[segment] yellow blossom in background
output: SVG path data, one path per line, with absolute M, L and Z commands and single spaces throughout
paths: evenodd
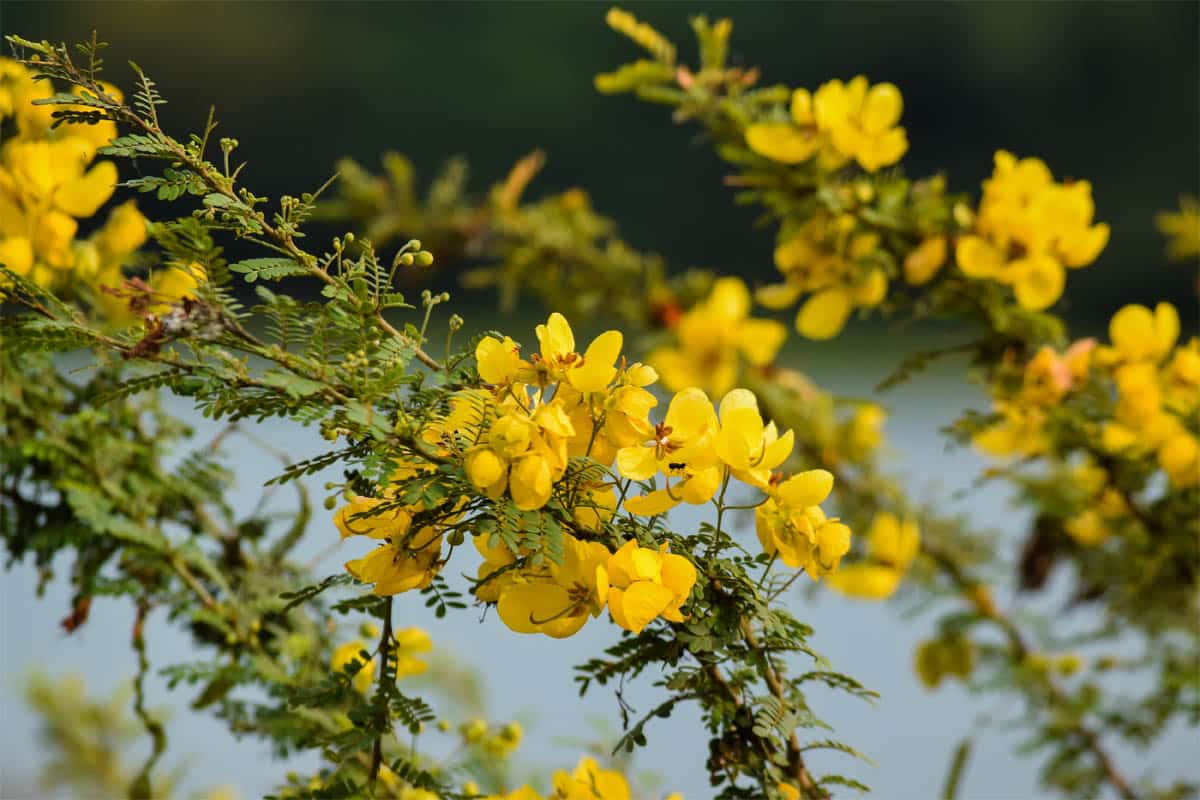
M 395 646 L 392 656 L 395 661 L 396 678 L 422 674 L 429 668 L 427 663 L 416 655 L 432 651 L 432 642 L 428 633 L 420 627 L 411 626 L 394 632 Z
M 96 151 L 117 133 L 114 123 L 106 121 L 93 125 L 72 125 L 51 129 L 53 105 L 32 106 L 32 101 L 52 96 L 53 88 L 48 81 L 34 81 L 32 72 L 11 59 L 0 58 L 0 122 L 12 118 L 17 132 L 0 146 L 0 260 L 11 270 L 42 285 L 67 284 L 72 270 L 89 283 L 103 270 L 118 272 L 125 258 L 144 241 L 144 220 L 134 219 L 129 211 L 111 216 L 106 229 L 86 240 L 76 240 L 80 219 L 91 218 L 112 195 L 117 183 L 117 168 L 109 161 L 94 162 Z M 119 97 L 114 87 L 104 85 L 106 91 Z
M 894 594 L 907 570 L 919 552 L 920 536 L 917 521 L 910 519 L 901 520 L 888 511 L 876 514 L 866 534 L 867 546 L 866 558 L 862 561 L 843 566 L 829 578 L 830 585 L 843 594 L 864 599 L 883 600 Z
M 974 669 L 974 649 L 969 639 L 963 636 L 953 636 L 943 639 L 929 640 L 921 643 L 916 649 L 914 661 L 915 670 L 922 683 L 929 689 L 935 688 L 947 677 L 956 677 L 965 681 Z
M 1160 212 L 1155 219 L 1156 225 L 1161 233 L 1167 237 L 1167 256 L 1172 260 L 1185 260 L 1200 257 L 1200 200 L 1193 196 L 1182 196 L 1180 200 L 1180 206 L 1178 212 Z
M 903 271 L 906 282 L 913 286 L 921 286 L 932 280 L 947 260 L 948 249 L 947 238 L 943 235 L 936 235 L 925 239 L 905 257 L 903 264 Z
M 715 396 L 723 394 L 735 385 L 743 361 L 753 367 L 761 367 L 772 363 L 786 337 L 786 328 L 777 321 L 750 317 L 751 294 L 740 278 L 728 277 L 716 280 L 709 295 L 682 315 L 673 329 L 675 343 L 652 351 L 646 360 L 658 373 L 667 389 L 678 391 L 690 386 L 700 386 Z
M 1145 306 L 1134 304 L 1124 306 L 1112 318 L 1109 325 L 1110 346 L 1101 349 L 1098 356 L 1105 364 L 1128 363 L 1147 361 L 1158 362 L 1166 356 L 1174 346 L 1180 333 L 1180 324 L 1178 312 L 1170 303 L 1163 302 L 1158 304 L 1153 311 Z
M 755 294 L 758 302 L 769 308 L 780 309 L 790 307 L 806 294 L 810 295 L 799 308 L 795 321 L 796 330 L 806 338 L 820 340 L 832 338 L 840 332 L 855 308 L 873 308 L 881 304 L 887 295 L 888 279 L 883 267 L 875 262 L 880 246 L 880 236 L 873 232 L 853 232 L 854 220 L 848 215 L 833 219 L 823 214 L 811 218 L 793 232 L 787 234 L 774 253 L 775 264 L 787 282 L 763 287 Z
M 362 653 L 367 649 L 363 641 L 355 640 L 343 644 L 334 649 L 331 661 L 331 669 L 336 672 L 343 672 L 352 661 L 358 661 L 361 665 L 352 678 L 352 686 L 361 693 L 367 693 L 371 684 L 376 666 L 374 660 Z
M 847 83 L 837 80 L 826 82 L 814 94 L 803 88 L 792 92 L 788 121 L 768 120 L 751 124 L 745 131 L 746 144 L 753 152 L 780 163 L 795 164 L 806 161 L 819 154 L 822 167 L 834 169 L 853 159 L 866 171 L 872 172 L 899 161 L 909 147 L 905 130 L 898 125 L 903 106 L 902 95 L 892 83 L 882 83 L 871 86 L 866 77 L 859 75 Z
M 1066 278 L 1065 269 L 1085 267 L 1094 261 L 1107 244 L 1110 232 L 1107 223 L 1093 224 L 1094 205 L 1088 181 L 1057 183 L 1045 163 L 1035 158 L 1018 159 L 1007 151 L 997 151 L 993 176 L 983 183 L 983 196 L 974 223 L 974 233 L 959 238 L 955 251 L 958 266 L 967 277 L 994 280 L 1012 287 L 1018 303 L 1028 310 L 1043 310 L 1053 305 L 1062 294 Z
M 584 757 L 573 772 L 559 771 L 555 772 L 552 780 L 554 791 L 550 797 L 554 800 L 630 800 L 630 788 L 625 778 L 618 771 L 601 769 L 593 757 Z

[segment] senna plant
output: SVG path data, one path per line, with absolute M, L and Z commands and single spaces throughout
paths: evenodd
M 581 188 L 531 201 L 525 197 L 544 156 L 526 156 L 480 200 L 467 191 L 465 164 L 453 163 L 419 199 L 413 166 L 398 153 L 384 156 L 384 176 L 344 161 L 335 180 L 295 196 L 263 197 L 241 183 L 236 140 L 205 129 L 179 138 L 159 124 L 159 88 L 136 64 L 125 92 L 100 79 L 101 42 L 68 47 L 9 36 L 15 57 L 0 62 L 0 262 L 4 361 L 3 532 L 10 563 L 31 558 L 48 581 L 58 556 L 69 553 L 73 603 L 63 627 L 85 625 L 93 597 L 123 597 L 135 608 L 133 712 L 153 746 L 138 768 L 111 770 L 131 798 L 165 795 L 166 730 L 145 704 L 145 617 L 160 607 L 195 640 L 195 661 L 155 667 L 199 692 L 192 705 L 285 755 L 317 753 L 319 769 L 281 778 L 274 797 L 629 798 L 636 790 L 622 772 L 590 757 L 554 775 L 549 796 L 513 780 L 508 764 L 522 728 L 470 717 L 455 727 L 405 679 L 427 669 L 428 632 L 397 624 L 396 599 L 415 592 L 441 617 L 477 604 L 515 635 L 569 638 L 587 624 L 612 625 L 614 644 L 574 668 L 581 693 L 650 674 L 660 695 L 647 714 L 624 713 L 615 751 L 634 752 L 679 705 L 697 707 L 709 742 L 701 758 L 717 798 L 826 798 L 868 788 L 831 770 L 823 750 L 858 756 L 851 731 L 830 732 L 808 700 L 814 685 L 869 701 L 875 694 L 812 648 L 812 628 L 786 602 L 797 583 L 883 601 L 906 585 L 939 613 L 913 660 L 922 681 L 963 680 L 980 693 L 1016 696 L 1044 784 L 1068 797 L 1174 798 L 1196 794 L 1186 781 L 1117 762 L 1110 743 L 1150 744 L 1171 725 L 1200 723 L 1197 612 L 1200 543 L 1200 343 L 1182 342 L 1175 308 L 1129 306 L 1114 313 L 1108 341 L 1072 340 L 1053 310 L 1072 270 L 1092 264 L 1108 242 L 1086 181 L 1059 182 L 1041 160 L 1000 152 L 978 200 L 951 192 L 947 178 L 908 179 L 897 166 L 907 147 L 899 88 L 858 77 L 809 89 L 759 85 L 759 71 L 726 65 L 732 22 L 694 18 L 700 63 L 683 65 L 675 45 L 628 13 L 612 9 L 606 22 L 644 51 L 643 58 L 596 77 L 596 88 L 671 107 L 675 123 L 697 125 L 731 171 L 728 181 L 776 227 L 779 283 L 751 290 L 739 277 L 677 269 L 626 244 Z M 962 342 L 902 362 L 882 388 L 907 380 L 945 353 L 966 353 L 994 408 L 964 412 L 946 431 L 998 459 L 981 479 L 1008 482 L 1033 515 L 1020 560 L 1005 562 L 992 535 L 911 497 L 881 457 L 883 406 L 832 395 L 778 360 L 789 329 L 769 312 L 795 308 L 793 328 L 807 339 L 832 339 L 856 314 L 957 323 Z M 297 493 L 288 513 L 234 509 L 222 449 L 260 446 L 253 423 L 276 417 L 319 428 L 328 449 L 261 479 Z M 468 337 L 457 313 L 437 332 L 431 320 L 450 294 L 427 289 L 415 306 L 400 288 L 410 275 L 465 260 L 467 284 L 494 288 L 503 304 L 529 294 L 549 308 L 544 324 Z M 1010 572 L 1034 595 L 1055 570 L 1070 574 L 1072 600 L 1099 609 L 1100 629 L 1070 638 L 1003 607 L 990 587 Z M 292 552 L 309 527 L 348 540 L 358 556 L 335 575 L 316 575 Z M 120 184 L 174 205 L 177 215 L 148 220 L 130 199 L 81 236 L 78 222 L 95 218 Z M 171 392 L 228 427 L 199 447 L 160 399 Z M 1195 207 L 1161 218 L 1176 255 L 1194 256 Z M 333 466 L 342 471 L 317 515 L 301 479 Z M 969 753 L 966 742 L 953 759 L 944 794 L 953 798 Z M 583 342 L 571 327 L 601 318 L 621 325 Z M 321 248 L 305 235 L 334 221 L 349 230 Z M 670 511 L 685 504 L 706 511 L 702 523 L 682 529 Z M 451 563 L 459 549 L 475 550 L 482 562 L 473 577 Z M 456 743 L 441 760 L 416 745 L 430 735 Z M 1139 693 L 1114 690 L 1111 676 L 1137 673 Z M 53 353 L 85 360 L 82 374 Z M 194 449 L 174 467 L 170 452 Z

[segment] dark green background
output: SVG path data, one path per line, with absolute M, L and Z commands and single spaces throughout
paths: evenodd
M 663 108 L 594 92 L 591 76 L 637 56 L 636 48 L 602 24 L 606 3 L 229 3 L 83 2 L 27 3 L 4 0 L 0 25 L 32 38 L 81 39 L 96 28 L 109 43 L 109 78 L 126 82 L 123 59 L 134 58 L 152 75 L 170 100 L 168 124 L 197 127 L 210 102 L 217 104 L 223 133 L 241 139 L 247 181 L 259 194 L 301 190 L 320 183 L 344 153 L 371 165 L 385 148 L 404 151 L 428 174 L 449 155 L 469 155 L 478 190 L 503 174 L 515 158 L 535 147 L 546 148 L 551 159 L 534 192 L 584 185 L 599 209 L 616 217 L 633 245 L 661 252 L 674 266 L 700 265 L 762 279 L 770 277 L 772 235 L 752 229 L 753 211 L 736 207 L 720 180 L 725 170 L 691 128 L 676 128 Z M 997 147 L 1043 157 L 1058 175 L 1092 180 L 1100 219 L 1113 223 L 1113 240 L 1097 265 L 1070 276 L 1070 315 L 1092 329 L 1124 302 L 1172 298 L 1195 328 L 1194 268 L 1166 264 L 1151 217 L 1200 185 L 1200 3 L 630 3 L 625 5 L 692 52 L 687 16 L 697 12 L 734 18 L 733 59 L 763 68 L 764 81 L 815 87 L 828 78 L 858 74 L 897 83 L 904 92 L 911 149 L 905 167 L 914 176 L 944 168 L 955 188 L 976 192 Z

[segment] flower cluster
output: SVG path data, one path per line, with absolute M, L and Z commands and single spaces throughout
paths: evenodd
M 742 360 L 753 367 L 764 367 L 772 362 L 786 338 L 786 328 L 777 321 L 750 317 L 751 295 L 741 278 L 727 277 L 716 280 L 709 295 L 672 322 L 674 342 L 651 352 L 646 360 L 658 373 L 666 388 L 675 391 L 698 385 L 714 395 L 722 395 L 736 385 Z
M 837 216 L 818 214 L 808 219 L 789 235 L 785 235 L 773 254 L 776 265 L 786 282 L 762 287 L 756 295 L 759 302 L 770 308 L 780 309 L 790 307 L 803 295 L 810 295 L 798 311 L 795 321 L 796 330 L 807 338 L 821 340 L 832 338 L 842 330 L 854 308 L 874 308 L 881 304 L 887 295 L 889 280 L 881 255 L 879 233 L 857 230 L 856 220 L 850 213 Z
M 833 487 L 833 475 L 824 470 L 811 470 L 800 473 L 769 488 L 767 500 L 756 508 L 755 520 L 758 537 L 765 552 L 780 559 L 787 566 L 804 569 L 815 580 L 837 571 L 841 559 L 850 549 L 851 529 L 836 518 L 827 518 L 819 504 L 825 501 Z
M 1114 419 L 1103 426 L 1102 439 L 1105 449 L 1115 454 L 1135 458 L 1152 453 L 1174 487 L 1200 484 L 1200 441 L 1194 428 L 1200 408 L 1200 339 L 1193 338 L 1184 346 L 1176 347 L 1180 325 L 1177 311 L 1168 303 L 1159 303 L 1154 310 L 1138 305 L 1128 305 L 1116 313 L 1110 323 L 1111 345 L 1100 349 L 1096 359 L 1111 375 L 1117 394 Z
M 414 524 L 414 517 L 426 510 L 422 505 L 406 506 L 385 490 L 383 497 L 375 498 L 357 496 L 335 513 L 334 521 L 343 539 L 357 534 L 383 542 L 363 558 L 347 561 L 344 569 L 360 582 L 374 584 L 373 592 L 378 595 L 392 595 L 428 586 L 443 564 L 441 556 L 444 534 L 444 525 Z
M 609 535 L 604 527 L 618 509 L 618 488 L 630 515 L 654 517 L 682 503 L 705 504 L 732 478 L 763 493 L 760 534 L 768 554 L 778 552 L 786 565 L 806 568 L 814 578 L 831 573 L 850 544 L 850 529 L 820 510 L 833 485 L 830 473 L 815 470 L 786 479 L 775 471 L 793 454 L 794 434 L 764 420 L 754 393 L 740 388 L 726 392 L 717 409 L 702 388 L 688 387 L 673 395 L 661 423 L 649 418 L 657 399 L 645 388 L 657 378 L 654 368 L 620 361 L 621 333 L 612 330 L 600 335 L 580 355 L 569 323 L 557 312 L 536 329 L 541 349 L 526 361 L 512 338 L 484 337 L 474 350 L 483 387 L 458 390 L 450 397 L 448 414 L 422 427 L 419 439 L 433 456 L 460 464 L 468 482 L 487 503 L 509 504 L 519 512 L 537 512 L 553 504 L 552 513 L 569 514 L 570 530 L 561 532 L 561 552 L 548 553 L 527 542 L 514 544 L 482 525 L 472 540 L 483 559 L 473 592 L 480 601 L 496 604 L 500 619 L 514 631 L 566 638 L 607 609 L 616 624 L 636 633 L 658 618 L 678 623 L 697 579 L 696 567 L 683 555 L 669 552 L 667 547 Z M 441 567 L 446 528 L 473 525 L 460 511 L 467 498 L 433 507 L 403 504 L 393 488 L 383 488 L 377 497 L 356 497 L 336 512 L 335 523 L 343 537 L 357 534 L 385 542 L 364 558 L 348 562 L 345 569 L 380 595 L 428 587 Z M 741 285 L 720 287 L 708 301 L 713 307 L 730 300 L 744 313 L 749 297 Z M 574 458 L 604 468 L 583 479 L 567 471 Z M 429 470 L 405 462 L 392 478 L 402 480 Z M 643 492 L 629 496 L 635 481 Z
M 897 126 L 904 105 L 899 90 L 891 83 L 870 84 L 865 76 L 860 75 L 845 83 L 839 79 L 826 82 L 814 94 L 803 88 L 792 92 L 788 120 L 773 119 L 752 124 L 745 131 L 746 143 L 755 153 L 784 164 L 798 164 L 817 156 L 822 167 L 833 170 L 854 159 L 865 171 L 873 172 L 899 161 L 908 147 L 905 129 Z
M 397 678 L 423 674 L 429 665 L 416 654 L 429 652 L 432 648 L 432 642 L 428 633 L 422 628 L 413 626 L 393 632 L 394 648 L 390 654 L 393 661 Z M 342 644 L 335 648 L 331 660 L 331 669 L 335 672 L 344 672 L 356 662 L 358 666 L 352 675 L 352 684 L 357 691 L 364 693 L 368 691 L 375 672 L 375 661 L 367 655 L 365 642 L 356 639 Z M 373 624 L 363 625 L 361 633 L 367 637 L 373 638 L 379 636 L 379 629 Z
M 1045 428 L 1050 412 L 1067 393 L 1075 389 L 1087 378 L 1096 344 L 1093 339 L 1083 339 L 1074 343 L 1062 354 L 1047 346 L 1042 347 L 1023 369 L 1019 386 L 1014 393 L 1005 392 L 993 404 L 1000 420 L 975 436 L 975 443 L 981 450 L 998 457 L 1014 456 L 1029 457 L 1045 454 L 1051 447 Z
M 50 97 L 55 92 L 49 82 L 36 82 L 31 72 L 13 60 L 0 57 L 0 124 L 12 124 L 16 135 L 7 136 L 0 154 L 0 258 L 11 270 L 42 285 L 61 284 L 76 268 L 87 277 L 94 277 L 102 266 L 117 264 L 144 241 L 145 222 L 132 206 L 112 218 L 103 233 L 86 242 L 75 241 L 80 219 L 93 217 L 114 192 L 118 173 L 112 161 L 95 161 L 97 150 L 117 134 L 111 121 L 88 126 L 73 125 L 52 129 L 52 105 L 32 105 L 33 101 Z
M 1019 158 L 1006 151 L 997 151 L 993 176 L 983 183 L 983 195 L 974 225 L 974 233 L 959 238 L 955 250 L 958 267 L 970 278 L 994 280 L 1011 287 L 1019 304 L 1026 309 L 1043 310 L 1054 304 L 1061 296 L 1065 285 L 1065 268 L 1082 268 L 1094 262 L 1109 241 L 1109 226 L 1104 223 L 1093 224 L 1094 206 L 1090 183 L 1086 181 L 1056 182 L 1046 164 L 1038 158 Z

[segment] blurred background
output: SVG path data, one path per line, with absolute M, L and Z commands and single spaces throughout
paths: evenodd
M 171 102 L 162 113 L 169 131 L 196 130 L 214 102 L 223 135 L 239 138 L 245 183 L 262 196 L 315 188 L 345 154 L 372 168 L 387 148 L 408 154 L 426 179 L 450 156 L 468 156 L 476 189 L 483 193 L 521 154 L 543 147 L 550 158 L 529 196 L 582 186 L 636 248 L 660 252 L 673 267 L 702 266 L 763 281 L 772 276 L 772 238 L 720 183 L 726 169 L 691 130 L 676 129 L 662 108 L 594 92 L 591 77 L 637 56 L 632 45 L 604 27 L 601 3 L 422 3 L 4 2 L 0 7 L 0 30 L 33 38 L 79 41 L 95 30 L 112 45 L 106 54 L 109 80 L 126 84 L 125 59 L 137 60 Z M 734 59 L 763 68 L 763 81 L 811 87 L 860 73 L 901 87 L 911 148 L 903 163 L 911 176 L 945 170 L 954 189 L 976 193 L 998 147 L 1045 159 L 1055 174 L 1092 181 L 1099 219 L 1113 224 L 1112 241 L 1095 266 L 1070 273 L 1067 313 L 1077 334 L 1100 333 L 1109 315 L 1126 302 L 1174 301 L 1192 333 L 1198 321 L 1193 269 L 1166 263 L 1153 215 L 1176 206 L 1179 194 L 1200 194 L 1200 3 L 624 3 L 690 52 L 689 15 L 732 16 Z M 982 715 L 1005 716 L 1012 709 L 972 704 L 958 684 L 928 695 L 911 674 L 911 646 L 927 632 L 889 608 L 796 594 L 818 632 L 815 647 L 884 696 L 874 708 L 835 696 L 815 699 L 818 711 L 879 764 L 873 768 L 832 757 L 821 766 L 860 778 L 886 798 L 934 797 L 953 747 Z M 132 672 L 128 607 L 98 602 L 87 628 L 67 638 L 57 626 L 69 593 L 61 580 L 35 603 L 33 570 L 19 567 L 4 575 L 0 595 L 0 797 L 32 797 L 45 761 L 37 740 L 37 720 L 21 703 L 21 685 L 29 670 L 82 671 L 95 691 L 109 691 Z M 565 644 L 530 636 L 514 648 L 510 633 L 469 613 L 457 615 L 434 639 L 449 653 L 484 670 L 492 685 L 495 718 L 525 715 L 531 734 L 519 757 L 528 764 L 573 765 L 578 748 L 565 740 L 591 737 L 590 717 L 617 722 L 615 700 L 601 689 L 578 707 L 566 667 L 612 640 L 615 632 L 597 624 Z M 936 430 L 959 410 L 984 400 L 964 384 L 961 364 L 951 364 L 882 399 L 894 410 L 887 430 L 914 490 L 967 488 L 981 463 L 971 452 L 946 453 Z M 223 726 L 179 704 L 170 723 L 173 751 L 189 758 L 188 788 L 231 783 L 242 798 L 262 796 L 283 771 L 256 742 L 231 742 Z M 855 325 L 833 343 L 794 345 L 785 358 L 832 390 L 865 394 L 915 341 Z M 703 737 L 696 718 L 681 714 L 649 731 L 651 745 L 638 761 L 694 800 L 710 794 L 698 769 Z M 967 773 L 962 798 L 1036 798 L 1036 767 L 1016 759 L 1012 737 L 993 733 L 983 739 Z M 1192 740 L 1181 730 L 1152 753 L 1121 753 L 1135 768 L 1200 778 Z M 1025 521 L 1007 510 L 1002 492 L 961 495 L 953 507 L 1014 534 Z M 187 641 L 160 621 L 149 633 L 152 660 L 161 665 L 187 659 Z M 317 435 L 277 426 L 262 432 L 301 458 L 321 449 Z M 314 524 L 305 546 L 313 557 L 326 551 L 331 531 Z M 238 467 L 251 477 L 275 470 L 273 462 L 239 454 Z M 481 310 L 471 327 L 484 328 L 493 296 L 458 295 Z M 428 622 L 416 598 L 401 604 L 408 625 Z M 325 572 L 358 555 L 347 546 L 319 562 Z M 533 318 L 504 323 L 514 336 L 531 339 Z M 241 487 L 246 503 L 257 497 L 256 476 Z M 170 704 L 160 680 L 150 705 Z M 1086 627 L 1085 611 L 1070 623 Z
M 119 83 L 128 78 L 125 60 L 134 59 L 153 76 L 168 99 L 165 124 L 179 132 L 199 129 L 210 104 L 216 104 L 221 134 L 241 139 L 240 157 L 250 162 L 243 178 L 261 195 L 319 186 L 344 154 L 375 168 L 384 149 L 408 154 L 427 179 L 450 156 L 468 156 L 476 189 L 483 192 L 521 155 L 544 148 L 550 161 L 531 189 L 531 197 L 579 185 L 591 192 L 597 210 L 616 217 L 632 246 L 661 253 L 675 267 L 702 266 L 762 279 L 772 276 L 772 237 L 753 228 L 754 210 L 735 206 L 720 182 L 726 169 L 690 129 L 676 129 L 663 108 L 594 92 L 592 77 L 638 56 L 636 47 L 604 26 L 605 3 L 419 3 L 27 2 L 4 0 L 0 26 L 31 38 L 78 41 L 95 31 L 108 43 L 108 77 Z M 1194 329 L 1196 305 L 1190 270 L 1163 266 L 1162 241 L 1152 224 L 1154 212 L 1176 206 L 1179 194 L 1200 192 L 1200 5 L 1194 2 L 1006 3 L 625 3 L 679 44 L 682 59 L 692 58 L 690 14 L 733 17 L 733 61 L 762 67 L 763 82 L 810 87 L 860 73 L 901 87 L 911 148 L 903 163 L 910 176 L 945 170 L 954 189 L 976 194 L 998 148 L 1043 157 L 1057 176 L 1092 181 L 1098 219 L 1112 223 L 1112 241 L 1096 265 L 1070 274 L 1070 314 L 1081 324 L 1103 323 L 1123 302 L 1173 299 Z

